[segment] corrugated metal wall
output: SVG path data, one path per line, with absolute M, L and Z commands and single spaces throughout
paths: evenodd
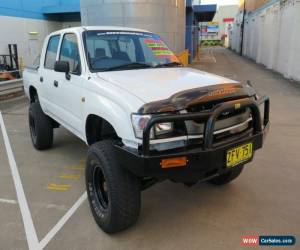
M 246 7 L 247 11 L 253 11 L 259 8 L 267 3 L 271 1 L 271 0 L 240 0 L 239 3 L 241 11 L 244 7 L 244 2 L 246 1 Z
M 185 40 L 185 0 L 108 0 L 81 0 L 81 20 L 83 25 L 99 25 L 122 26 L 145 29 L 159 34 L 172 49 L 178 52 L 184 50 L 185 46 L 184 42 Z
M 274 4 L 265 8 L 262 8 L 246 17 L 244 39 L 243 54 L 259 63 L 263 64 L 268 68 L 279 72 L 287 78 L 300 81 L 300 72 L 299 68 L 300 54 L 300 2 L 296 0 L 283 0 L 272 3 Z M 234 31 L 231 35 L 231 42 L 230 47 L 235 51 L 240 52 L 241 32 L 241 25 L 242 15 L 240 12 L 234 27 Z

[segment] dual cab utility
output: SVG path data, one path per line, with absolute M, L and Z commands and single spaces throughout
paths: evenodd
M 25 91 L 30 100 L 29 123 L 32 141 L 35 148 L 41 150 L 50 148 L 53 143 L 53 130 L 61 125 L 86 142 L 89 147 L 86 164 L 86 186 L 92 214 L 100 227 L 107 233 L 113 233 L 127 228 L 135 223 L 139 215 L 141 203 L 141 191 L 156 183 L 167 179 L 190 186 L 200 181 L 206 181 L 218 185 L 226 184 L 239 176 L 245 164 L 251 161 L 256 150 L 262 147 L 264 136 L 269 124 L 269 98 L 260 97 L 249 84 L 241 84 L 231 80 L 211 74 L 182 66 L 174 54 L 159 36 L 148 31 L 121 27 L 99 27 L 70 28 L 52 33 L 46 38 L 41 54 L 39 66 L 35 69 L 26 69 L 24 73 Z

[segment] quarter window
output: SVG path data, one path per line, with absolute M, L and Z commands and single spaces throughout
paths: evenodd
M 60 38 L 60 36 L 58 35 L 54 36 L 52 36 L 49 40 L 46 53 L 44 66 L 45 68 L 53 70 L 56 59 L 57 52 Z
M 62 43 L 60 52 L 60 56 L 59 60 L 69 62 L 70 68 L 70 72 L 74 74 L 81 74 L 80 58 L 78 46 L 77 38 L 75 34 L 65 34 Z

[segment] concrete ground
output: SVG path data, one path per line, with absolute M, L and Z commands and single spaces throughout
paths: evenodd
M 257 153 L 254 161 L 247 166 L 241 176 L 235 182 L 223 187 L 216 187 L 204 183 L 188 188 L 180 184 L 165 182 L 146 190 L 142 195 L 142 210 L 138 223 L 128 230 L 113 236 L 108 236 L 97 227 L 91 215 L 86 199 L 56 233 L 50 233 L 45 249 L 102 249 L 131 249 L 168 249 L 173 250 L 192 249 L 241 249 L 241 237 L 247 235 L 295 235 L 299 240 L 300 232 L 300 201 L 299 197 L 300 161 L 299 149 L 300 145 L 300 85 L 286 80 L 279 75 L 264 68 L 225 49 L 215 49 L 211 51 L 204 50 L 201 62 L 192 66 L 197 68 L 229 77 L 243 82 L 251 80 L 259 92 L 269 95 L 271 99 L 271 129 L 263 150 Z M 30 139 L 27 122 L 27 102 L 22 99 L 12 103 L 0 104 L 6 128 L 38 240 L 41 241 L 56 224 L 62 218 L 85 191 L 84 174 L 84 164 L 87 148 L 84 143 L 62 128 L 55 131 L 55 140 L 53 149 L 39 153 L 33 149 Z M 2 135 L 0 141 L 0 249 L 28 249 L 22 218 L 8 159 Z M 299 249 L 299 245 L 287 249 Z

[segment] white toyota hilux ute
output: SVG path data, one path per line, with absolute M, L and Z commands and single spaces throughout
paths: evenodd
M 246 163 L 252 161 L 255 151 L 262 147 L 264 138 L 269 126 L 269 99 L 265 96 L 259 96 L 249 83 L 243 84 L 218 76 L 183 66 L 159 36 L 148 31 L 121 27 L 80 27 L 61 30 L 50 34 L 45 41 L 37 68 L 25 69 L 23 76 L 25 92 L 30 100 L 29 117 L 29 125 L 33 145 L 38 150 L 49 149 L 53 144 L 53 130 L 61 125 L 86 142 L 89 147 L 86 163 L 86 186 L 92 213 L 98 225 L 107 233 L 114 233 L 125 229 L 134 224 L 138 218 L 141 202 L 141 191 L 160 181 L 169 180 L 190 186 L 200 181 L 207 181 L 216 185 L 223 185 L 237 178 Z

